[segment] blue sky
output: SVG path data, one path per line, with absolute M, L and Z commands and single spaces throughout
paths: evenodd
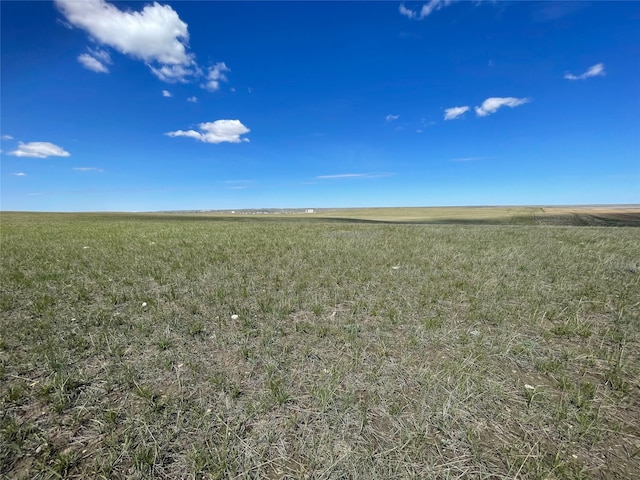
M 58 0 L 54 2 L 1 2 L 1 210 L 82 211 L 128 211 L 249 208 L 640 203 L 640 2 L 469 2 L 441 0 L 422 2 L 165 2 L 155 3 Z

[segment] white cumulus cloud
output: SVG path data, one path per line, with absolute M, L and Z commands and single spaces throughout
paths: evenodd
M 386 116 L 385 119 L 387 122 L 391 122 L 396 120 L 399 119 L 400 115 L 396 115 L 390 114 Z
M 599 76 L 605 76 L 604 63 L 599 63 L 590 67 L 588 70 L 581 74 L 576 76 L 576 75 L 570 73 L 566 73 L 563 78 L 570 80 L 581 80 L 592 77 Z
M 20 157 L 45 158 L 52 156 L 69 157 L 70 153 L 66 151 L 62 148 L 50 142 L 31 142 L 27 143 L 19 142 L 19 145 L 17 149 L 8 153 L 10 155 Z
M 423 5 L 419 12 L 410 9 L 405 7 L 402 3 L 399 8 L 399 12 L 403 15 L 410 19 L 421 20 L 425 18 L 430 15 L 434 11 L 439 10 L 451 4 L 453 0 L 431 0 L 427 3 L 423 4 Z
M 226 142 L 232 143 L 249 142 L 248 138 L 241 138 L 241 136 L 251 131 L 238 120 L 230 120 L 224 119 L 211 122 L 207 122 L 199 124 L 200 131 L 192 130 L 180 130 L 164 133 L 170 137 L 189 137 L 207 143 L 214 143 L 214 144 Z
M 202 86 L 210 91 L 217 91 L 220 87 L 220 82 L 225 81 L 226 83 L 227 78 L 224 72 L 229 72 L 230 70 L 224 62 L 217 62 L 214 66 L 209 68 L 206 84 Z
M 56 5 L 70 24 L 86 31 L 99 44 L 110 47 L 121 53 L 143 61 L 151 68 L 152 72 L 162 80 L 168 82 L 185 81 L 185 77 L 195 74 L 197 70 L 193 54 L 188 52 L 189 33 L 187 25 L 170 6 L 157 4 L 147 5 L 140 11 L 121 10 L 116 6 L 103 0 L 55 0 Z M 99 57 L 85 54 L 80 61 L 99 69 L 98 63 L 105 68 Z
M 162 92 L 162 96 L 165 97 L 172 97 L 173 95 L 167 90 L 163 90 Z
M 457 118 L 463 115 L 471 108 L 467 106 L 461 106 L 459 107 L 453 107 L 445 109 L 444 120 L 452 120 Z
M 531 102 L 529 98 L 501 97 L 493 97 L 485 99 L 481 106 L 475 107 L 476 116 L 486 116 L 495 113 L 500 108 L 506 106 L 512 108 Z

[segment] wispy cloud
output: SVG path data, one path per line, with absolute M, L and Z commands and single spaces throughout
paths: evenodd
M 506 106 L 512 108 L 531 102 L 529 98 L 501 97 L 492 97 L 486 99 L 481 106 L 475 107 L 476 115 L 482 117 L 495 113 L 499 109 Z
M 108 73 L 109 71 L 106 65 L 112 63 L 109 53 L 103 50 L 95 50 L 89 49 L 89 53 L 82 54 L 78 57 L 78 61 L 86 68 L 95 72 L 100 73 Z
M 605 71 L 603 63 L 599 63 L 590 67 L 588 70 L 581 74 L 576 76 L 576 75 L 570 73 L 566 73 L 563 78 L 570 80 L 583 80 L 592 77 L 601 76 L 605 76 Z
M 21 177 L 27 176 L 27 174 L 22 172 L 17 172 L 19 173 L 12 173 L 9 175 Z
M 405 16 L 410 19 L 414 19 L 417 17 L 417 13 L 412 10 L 405 7 L 403 3 L 399 6 L 399 10 L 400 14 Z
M 412 32 L 401 32 L 397 35 L 401 38 L 411 38 L 418 39 L 423 37 L 420 34 Z M 407 10 L 406 7 L 405 10 Z
M 251 180 L 245 180 L 239 179 L 241 180 L 228 180 L 223 183 L 227 185 L 225 188 L 235 190 L 242 190 L 252 188 L 254 187 L 255 181 Z
M 449 160 L 452 162 L 469 162 L 481 160 L 488 158 L 486 157 L 461 157 L 459 158 L 455 158 Z
M 396 120 L 399 119 L 400 115 L 396 115 L 390 114 L 386 116 L 385 119 L 387 122 L 391 122 Z
M 228 180 L 224 181 L 224 183 L 229 184 L 243 184 L 254 183 L 254 180 L 250 180 L 240 179 L 238 180 Z
M 108 73 L 109 70 L 100 62 L 89 54 L 82 54 L 78 57 L 78 61 L 86 68 L 95 72 L 102 73 Z
M 168 90 L 163 90 L 162 92 L 162 96 L 165 97 L 169 98 L 173 96 Z
M 153 74 L 157 76 L 161 80 L 168 83 L 177 83 L 175 82 L 187 83 L 187 78 L 191 76 L 199 76 L 201 73 L 198 67 L 191 68 L 180 65 L 163 65 L 159 67 L 154 67 L 148 64 Z
M 326 179 L 337 179 L 360 178 L 377 178 L 390 176 L 393 174 L 387 173 L 348 173 L 346 174 L 341 174 L 323 175 L 314 177 L 321 180 Z
M 75 167 L 71 169 L 75 171 L 86 172 L 103 172 L 105 171 L 101 168 L 93 167 Z
M 193 103 L 197 103 L 198 102 L 198 98 L 196 96 L 192 96 L 192 97 L 187 98 L 187 102 Z
M 533 21 L 540 22 L 545 22 L 554 21 L 577 12 L 587 7 L 588 2 L 580 1 L 551 1 L 547 2 L 540 2 L 536 5 L 539 8 L 534 8 L 531 17 Z
M 103 0 L 55 0 L 55 4 L 72 26 L 83 29 L 100 45 L 110 47 L 125 55 L 144 61 L 158 78 L 168 82 L 185 81 L 186 77 L 197 74 L 198 70 L 193 54 L 188 52 L 187 48 L 189 39 L 188 26 L 170 6 L 157 3 L 147 5 L 140 11 L 122 11 L 116 6 Z M 85 54 L 78 58 L 86 67 L 98 71 L 105 71 L 104 61 L 94 54 Z
M 20 157 L 41 158 L 45 158 L 52 156 L 69 157 L 70 153 L 66 151 L 62 148 L 50 142 L 31 142 L 27 143 L 19 142 L 19 145 L 17 149 L 8 153 L 10 155 Z
M 218 62 L 212 67 L 210 67 L 207 76 L 207 80 L 203 87 L 210 91 L 217 91 L 220 87 L 220 82 L 226 82 L 227 78 L 224 72 L 229 72 L 230 70 L 224 62 Z
M 464 115 L 470 108 L 469 106 L 462 106 L 458 107 L 454 107 L 448 108 L 444 110 L 444 120 L 452 120 L 460 117 Z
M 214 144 L 226 142 L 232 143 L 249 142 L 248 138 L 242 138 L 241 136 L 251 131 L 238 120 L 230 120 L 224 119 L 211 122 L 207 122 L 199 124 L 200 131 L 192 130 L 184 131 L 180 130 L 164 133 L 170 137 L 189 137 L 207 143 L 214 143 Z
M 421 20 L 427 17 L 433 12 L 441 9 L 447 6 L 453 2 L 453 0 L 431 0 L 427 3 L 423 4 L 422 8 L 418 11 L 412 10 L 408 8 L 403 4 L 400 5 L 399 10 L 400 14 L 405 16 L 410 19 L 417 20 Z

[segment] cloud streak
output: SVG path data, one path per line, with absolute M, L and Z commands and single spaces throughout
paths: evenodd
M 315 178 L 320 180 L 333 179 L 338 179 L 361 178 L 377 178 L 390 176 L 392 174 L 386 173 L 348 173 L 346 174 L 342 174 L 324 175 L 316 176 Z
M 164 133 L 170 137 L 189 137 L 205 143 L 211 143 L 216 144 L 225 142 L 232 143 L 249 142 L 249 138 L 241 137 L 251 131 L 238 120 L 231 120 L 223 119 L 212 122 L 207 122 L 199 124 L 200 131 L 192 130 L 180 130 Z
M 477 116 L 482 117 L 495 113 L 499 109 L 506 106 L 512 108 L 531 102 L 529 98 L 501 97 L 490 97 L 483 102 L 481 106 L 476 106 L 475 111 Z
M 96 172 L 103 172 L 105 171 L 101 168 L 93 167 L 74 167 L 73 169 L 74 171 L 87 172 L 95 171 Z
M 109 53 L 105 51 L 101 50 L 93 50 L 89 49 L 89 53 L 82 54 L 78 57 L 78 61 L 86 68 L 95 72 L 100 73 L 108 73 L 109 71 L 106 65 L 112 63 Z
M 469 106 L 462 106 L 458 107 L 454 107 L 448 108 L 444 110 L 444 120 L 452 120 L 460 117 L 464 115 L 470 108 Z
M 31 142 L 27 143 L 19 142 L 19 145 L 17 149 L 8 153 L 8 155 L 20 157 L 39 158 L 46 158 L 50 156 L 69 157 L 70 153 L 66 151 L 62 148 L 50 142 Z
M 481 160 L 485 159 L 487 157 L 461 157 L 459 158 L 455 158 L 449 160 L 452 162 L 469 162 Z
M 570 73 L 566 73 L 563 78 L 570 80 L 583 80 L 592 77 L 601 76 L 605 76 L 604 63 L 599 63 L 590 67 L 588 70 L 581 74 L 576 76 L 576 75 Z
M 402 4 L 400 5 L 399 10 L 400 14 L 410 19 L 415 20 L 421 20 L 427 17 L 433 12 L 441 9 L 451 4 L 454 0 L 431 0 L 427 3 L 423 4 L 422 8 L 418 11 L 412 10 L 406 7 Z
M 78 61 L 86 68 L 95 72 L 100 73 L 107 73 L 110 71 L 102 63 L 95 58 L 88 54 L 83 54 L 78 57 Z

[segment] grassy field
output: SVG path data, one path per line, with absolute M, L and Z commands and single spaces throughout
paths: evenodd
M 571 207 L 432 207 L 333 209 L 320 209 L 311 214 L 282 211 L 239 211 L 232 214 L 228 211 L 214 212 L 198 212 L 196 216 L 231 219 L 252 218 L 267 218 L 319 220 L 344 221 L 359 223 L 449 224 L 484 225 L 554 225 L 577 226 L 640 226 L 640 206 L 636 205 L 629 206 Z
M 278 216 L 87 214 L 0 214 L 0 478 L 289 478 L 334 479 L 443 478 L 624 479 L 640 477 L 640 229 L 562 226 L 556 224 L 635 225 L 634 212 L 515 210 L 460 214 L 454 211 L 377 211 Z M 426 224 L 357 223 L 400 221 Z

